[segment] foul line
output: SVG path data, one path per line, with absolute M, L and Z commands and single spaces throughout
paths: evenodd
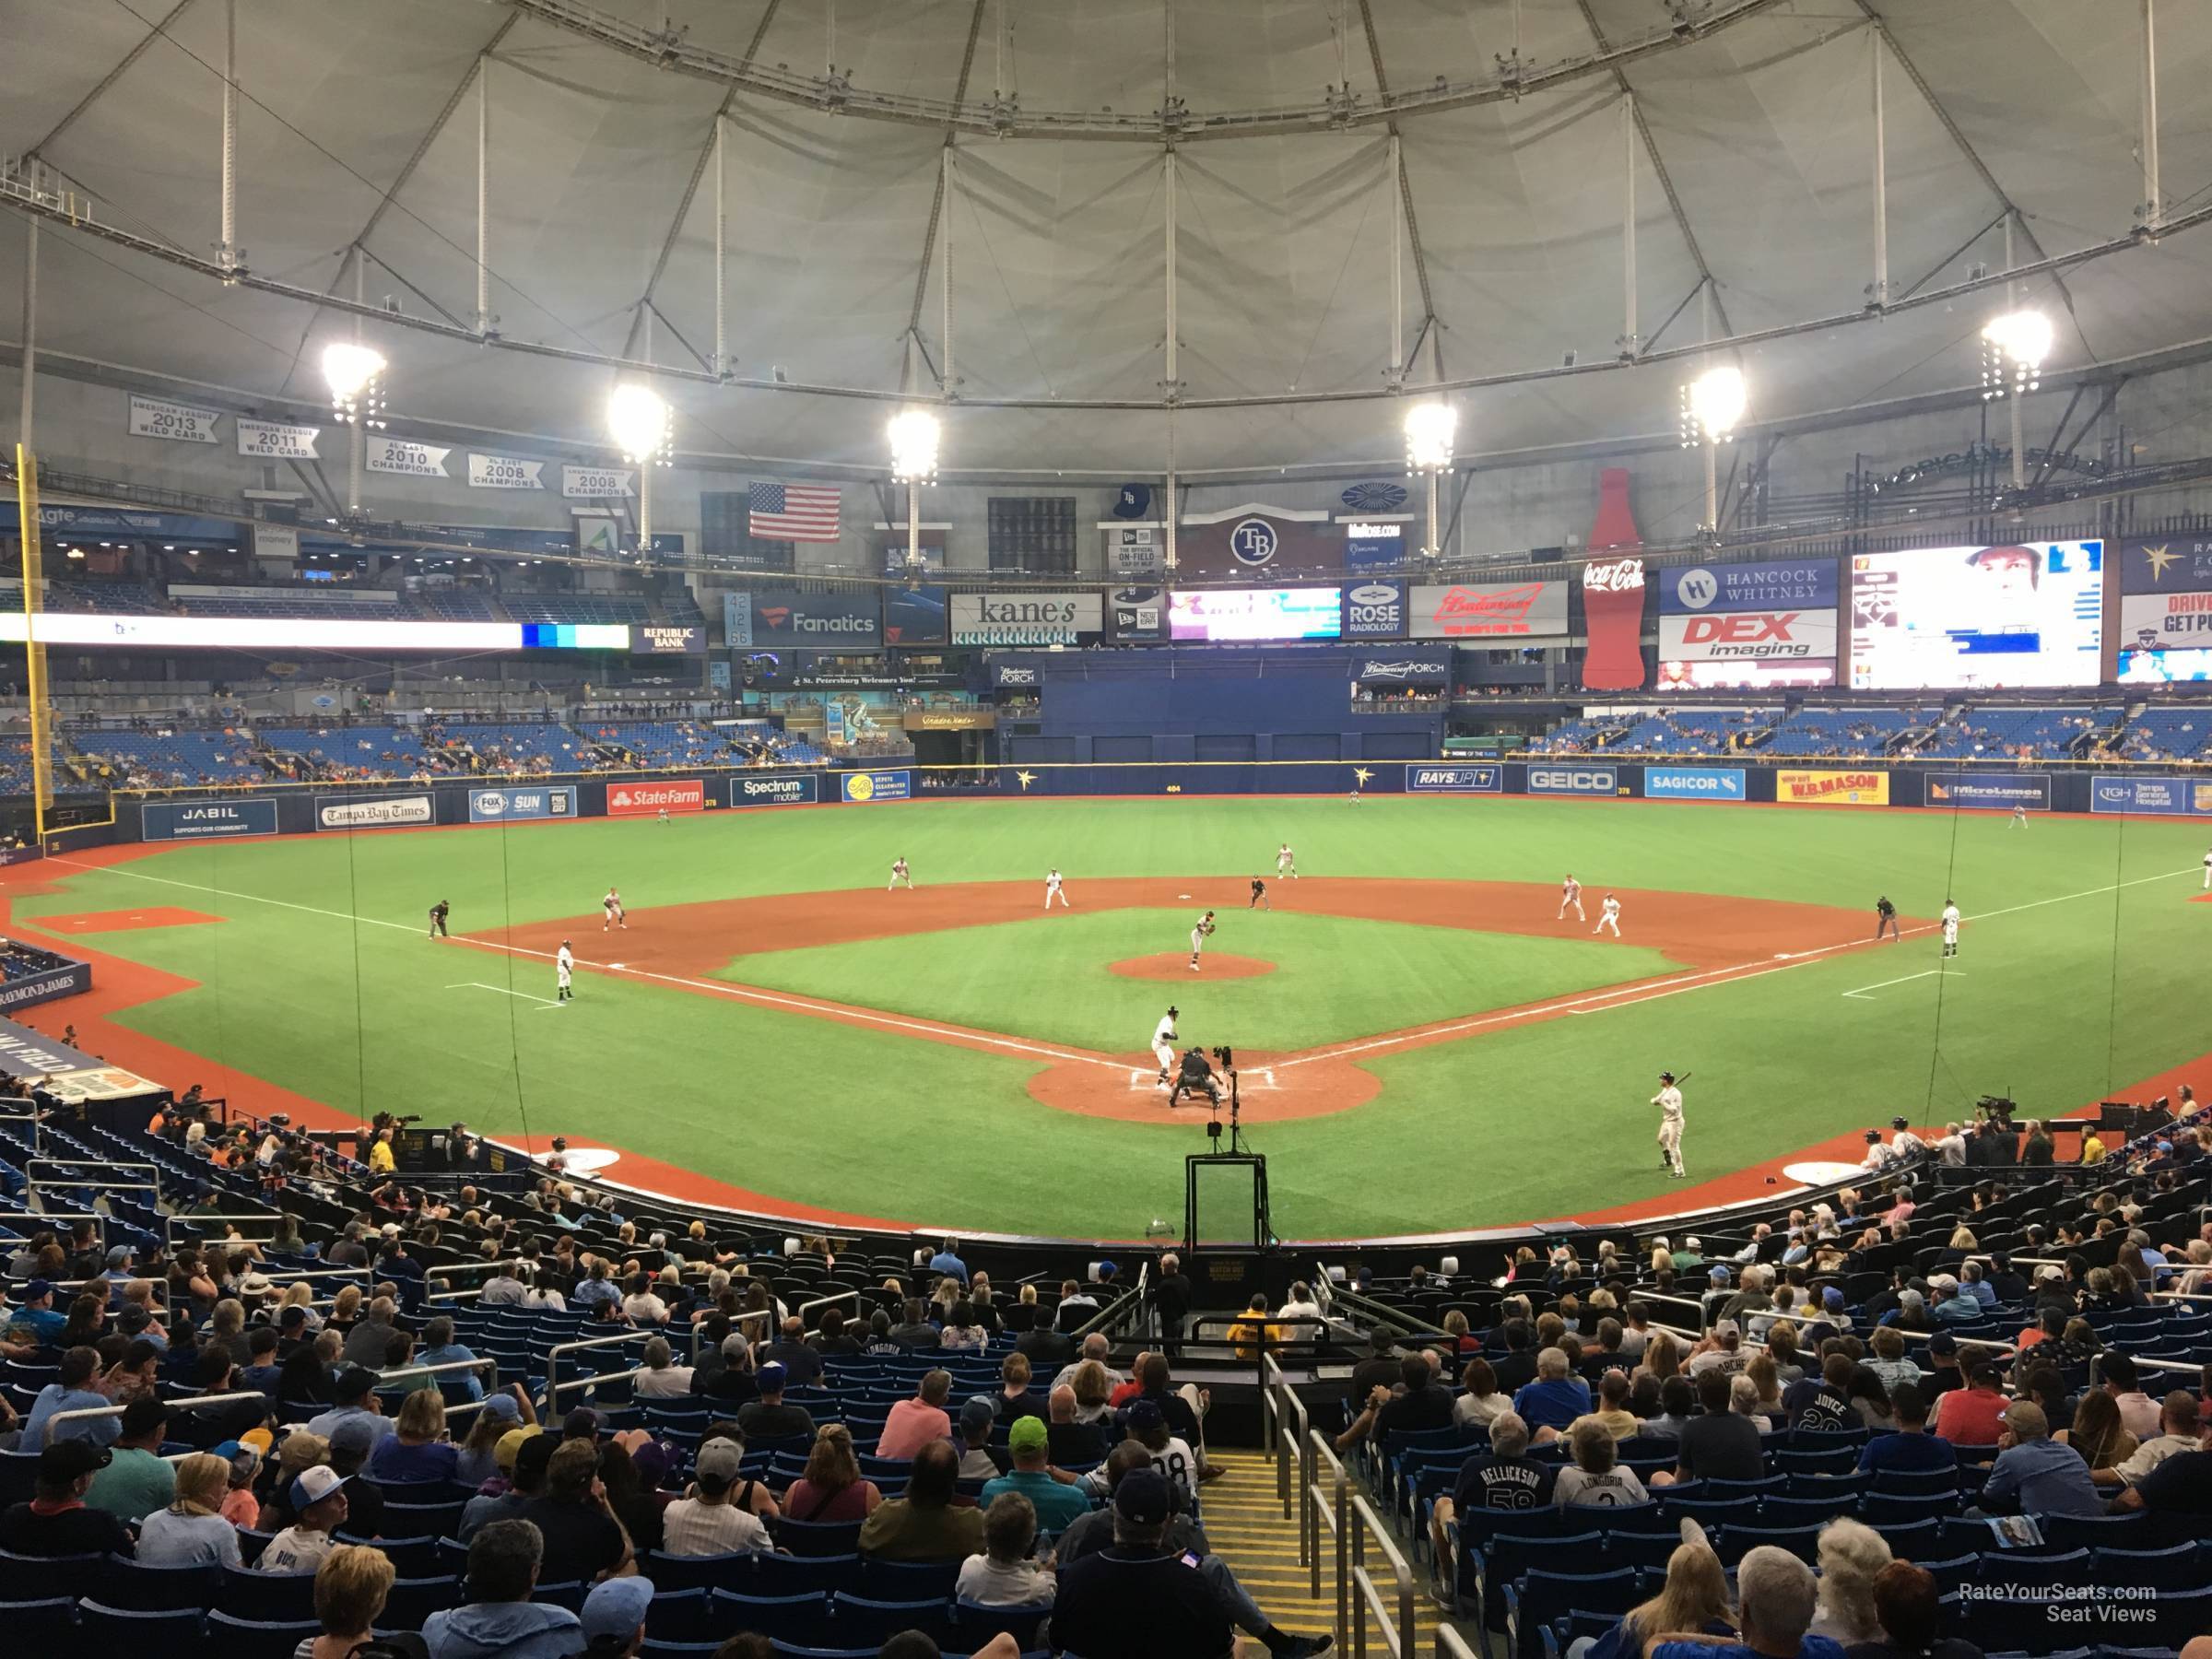
M 556 999 L 549 999 L 480 982 L 465 982 L 446 985 L 446 989 L 467 988 L 481 989 L 520 999 L 532 1001 L 548 1006 L 559 1006 Z
M 1959 971 L 1947 971 L 1938 968 L 1882 982 L 1841 993 L 1842 997 L 1865 998 L 1865 993 L 1900 983 L 1910 982 L 1928 977 L 1942 975 L 1947 977 L 1964 977 L 1963 972 Z

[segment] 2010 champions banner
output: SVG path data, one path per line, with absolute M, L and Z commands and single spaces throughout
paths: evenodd
M 147 801 L 142 808 L 141 838 L 147 841 L 193 841 L 272 836 L 278 834 L 278 806 L 275 799 L 227 799 L 207 801 Z
M 1651 800 L 1744 802 L 1747 798 L 1746 773 L 1743 768 L 1646 765 L 1642 773 L 1642 794 Z
M 1846 770 L 1785 770 L 1776 771 L 1776 799 L 1781 804 L 1883 806 L 1889 805 L 1889 774 L 1884 771 L 1870 769 Z
M 471 823 L 571 819 L 577 816 L 576 788 L 571 785 L 509 789 L 475 789 L 469 793 L 469 814 Z
M 1970 772 L 1966 773 L 1930 773 L 1926 780 L 1925 804 L 1930 806 L 2007 810 L 2016 806 L 2044 812 L 2052 809 L 2051 781 L 2047 775 L 2001 772 Z
M 1405 788 L 1409 793 L 1502 794 L 1504 768 L 1498 763 L 1443 763 L 1423 762 L 1406 764 Z

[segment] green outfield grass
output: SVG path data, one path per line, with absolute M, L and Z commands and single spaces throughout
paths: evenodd
M 2024 833 L 1996 816 L 1374 796 L 1368 799 L 969 802 L 312 838 L 179 848 L 106 871 L 47 865 L 58 891 L 15 901 L 16 917 L 171 904 L 224 916 L 221 924 L 88 935 L 88 945 L 200 982 L 199 987 L 120 1015 L 121 1023 L 349 1112 L 393 1108 L 505 1133 L 591 1136 L 794 1202 L 958 1228 L 1133 1237 L 1154 1217 L 1177 1218 L 1193 1126 L 1079 1119 L 1029 1099 L 1030 1062 L 808 1018 L 695 990 L 582 974 L 577 1004 L 556 1012 L 546 965 L 422 940 L 422 912 L 445 896 L 463 932 L 587 914 L 611 881 L 636 910 L 763 893 L 875 888 L 900 853 L 928 882 L 1034 878 L 1055 864 L 1070 877 L 1245 874 L 1288 839 L 1304 874 L 1553 882 L 1569 867 L 1589 883 L 1869 908 L 1877 890 L 1922 916 L 1954 893 L 1969 919 L 1957 974 L 1868 988 L 1937 966 L 1929 937 L 1635 1005 L 1367 1059 L 1385 1089 L 1358 1112 L 1256 1128 L 1286 1237 L 1443 1230 L 1588 1210 L 1661 1192 L 1647 1102 L 1659 1066 L 1688 1072 L 1690 1172 L 1714 1175 L 1905 1112 L 1941 1122 L 1983 1091 L 2008 1088 L 2030 1112 L 2065 1110 L 2204 1053 L 2208 905 L 2194 905 L 2203 830 L 2192 825 L 2041 818 Z M 1216 947 L 1280 961 L 1278 973 L 1206 988 L 1260 1030 L 1227 1041 L 1288 1047 L 1653 971 L 1609 943 L 1594 968 L 1579 941 L 1527 940 L 1276 913 L 1230 921 Z M 1104 961 L 1177 947 L 1138 912 L 985 929 L 1006 947 L 964 952 L 959 934 L 739 959 L 729 971 L 879 1007 L 923 982 L 943 1018 L 1117 1051 L 1138 1046 L 1162 987 L 1103 975 Z

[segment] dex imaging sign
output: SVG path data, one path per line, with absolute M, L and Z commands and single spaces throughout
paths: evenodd
M 1614 795 L 1618 793 L 1618 770 L 1612 767 L 1571 766 L 1531 764 L 1527 770 L 1525 790 L 1529 794 Z

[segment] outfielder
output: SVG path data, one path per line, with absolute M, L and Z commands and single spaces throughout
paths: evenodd
M 1190 938 L 1192 947 L 1189 967 L 1192 971 L 1200 971 L 1200 956 L 1206 939 L 1215 930 L 1215 912 L 1210 910 L 1204 913 L 1191 930 Z
M 1896 906 L 1884 895 L 1877 898 L 1877 925 L 1875 942 L 1879 942 L 1886 934 L 1894 940 L 1901 942 L 1901 933 Z
M 1287 841 L 1278 848 L 1277 862 L 1277 878 L 1296 879 L 1294 852 Z M 2212 868 L 2212 854 L 2207 854 L 2207 866 Z
M 603 932 L 617 926 L 627 930 L 626 912 L 617 889 L 611 886 L 602 901 L 603 912 Z
M 1609 929 L 1617 939 L 1620 938 L 1619 921 L 1621 907 L 1619 900 L 1608 890 L 1602 903 L 1600 919 L 1596 926 L 1592 930 L 1594 936 Z
M 895 889 L 902 883 L 911 890 L 913 886 L 907 860 L 901 855 L 895 860 L 891 868 L 890 878 L 887 886 L 887 891 Z
M 1171 1079 L 1178 1065 L 1176 1043 L 1179 1036 L 1174 1026 L 1180 1010 L 1171 1004 L 1166 1013 L 1157 1023 L 1151 1041 L 1150 1047 L 1159 1065 L 1159 1079 L 1163 1088 L 1171 1086 Z
M 1049 871 L 1045 882 L 1044 910 L 1050 911 L 1056 897 L 1063 908 L 1072 908 L 1065 894 L 1061 873 L 1054 867 Z
M 1569 908 L 1573 908 L 1579 921 L 1587 921 L 1582 900 L 1582 884 L 1569 873 L 1565 876 L 1562 885 L 1562 898 L 1557 919 L 1563 919 Z
M 2208 850 L 2203 858 L 2204 871 L 2204 890 L 2212 890 L 2212 850 Z
M 1685 1171 L 1680 1150 L 1684 1125 L 1683 1098 L 1672 1072 L 1660 1073 L 1661 1090 L 1652 1098 L 1652 1104 L 1660 1108 L 1662 1116 L 1656 1138 L 1661 1153 L 1661 1164 L 1675 1179 L 1684 1178 Z
M 1947 899 L 1940 917 L 1943 944 L 1941 955 L 1946 959 L 1957 957 L 1958 952 L 1958 935 L 1961 919 L 1959 910 L 1951 900 Z
M 2012 807 L 2010 826 L 2025 830 L 2030 826 L 2024 804 L 2017 803 Z
M 556 958 L 557 1003 L 565 1003 L 572 999 L 573 956 L 570 941 L 563 939 Z

